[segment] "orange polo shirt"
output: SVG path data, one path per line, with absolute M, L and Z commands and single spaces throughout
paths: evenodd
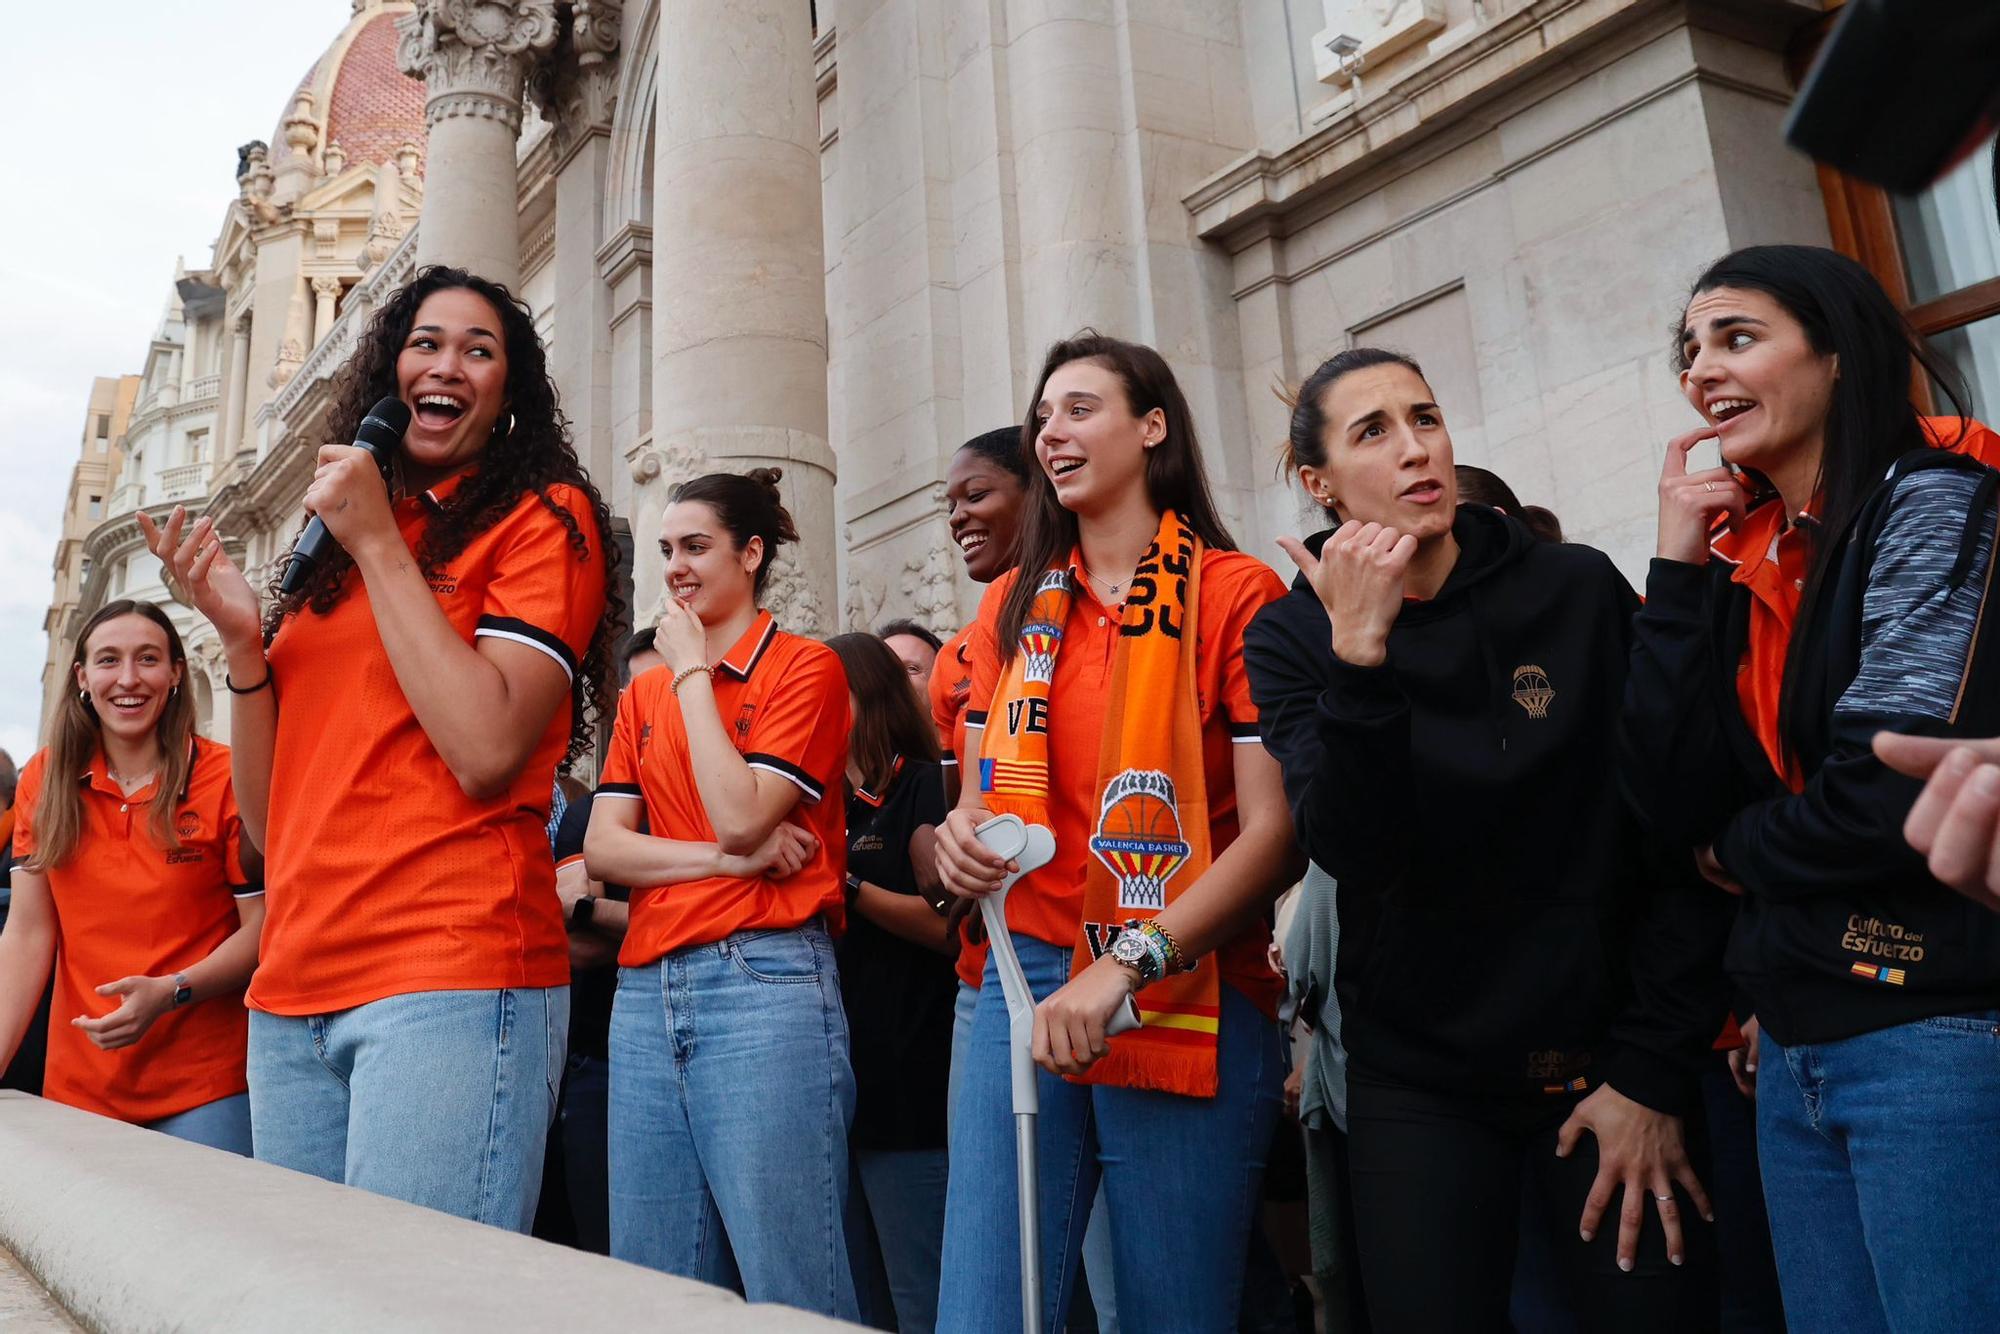
M 971 643 L 974 627 L 969 625 L 941 647 L 930 679 L 929 696 L 933 724 L 937 732 L 945 766 L 958 766 L 966 747 L 964 716 L 972 685 Z M 977 942 L 970 941 L 966 928 L 962 925 L 960 947 L 955 959 L 955 970 L 960 981 L 974 988 L 981 986 L 988 948 L 983 937 Z
M 768 611 L 761 613 L 718 666 L 711 683 L 715 706 L 750 768 L 778 775 L 797 786 L 802 797 L 786 818 L 816 836 L 819 847 L 807 865 L 784 879 L 716 877 L 651 887 L 632 886 L 629 925 L 618 960 L 623 966 L 642 966 L 684 946 L 712 943 L 741 930 L 794 928 L 818 916 L 836 936 L 844 927 L 845 823 L 843 789 L 850 719 L 848 682 L 838 657 L 824 644 L 780 631 Z M 657 666 L 636 678 L 621 700 L 597 800 L 643 800 L 651 836 L 692 842 L 716 842 L 716 835 L 695 780 L 672 671 Z
M 1050 687 L 1050 814 L 1058 852 L 1051 863 L 1021 879 L 1008 895 L 1007 914 L 1011 929 L 1066 949 L 1078 942 L 1090 836 L 1095 820 L 1100 742 L 1111 708 L 1111 680 L 1121 611 L 1099 602 L 1086 579 L 1078 577 Z M 1271 568 L 1244 553 L 1207 550 L 1203 555 L 1197 623 L 1196 677 L 1213 856 L 1220 856 L 1238 834 L 1232 744 L 1262 744 L 1241 648 L 1244 631 L 1259 609 L 1285 595 L 1285 586 Z M 988 588 L 972 630 L 973 682 L 968 710 L 965 771 L 970 775 L 1000 671 L 996 634 L 1001 607 L 1018 572 L 1009 572 Z M 1273 1016 L 1284 985 L 1268 963 L 1271 923 L 1262 918 L 1217 951 L 1222 977 Z M 1128 705 L 1165 709 L 1164 702 L 1128 701 Z
M 1731 580 L 1751 593 L 1746 648 L 1736 673 L 1739 708 L 1774 768 L 1794 792 L 1803 790 L 1804 776 L 1782 747 L 1780 705 L 1786 656 L 1810 566 L 1808 534 L 1814 522 L 1809 511 L 1788 523 L 1780 501 L 1773 498 L 1753 509 L 1741 521 L 1717 527 L 1710 551 L 1734 567 Z M 2000 435 L 1971 419 L 1940 417 L 1919 419 L 1932 444 L 1970 455 L 1991 467 L 2000 467 Z
M 241 831 L 227 746 L 196 739 L 192 769 L 176 805 L 177 850 L 156 845 L 148 828 L 156 782 L 127 797 L 108 776 L 101 751 L 87 771 L 70 779 L 79 785 L 84 816 L 79 841 L 65 861 L 45 872 L 57 920 L 57 946 L 44 1093 L 53 1100 L 128 1122 L 147 1123 L 244 1092 L 247 1015 L 239 994 L 215 996 L 160 1016 L 137 1043 L 117 1051 L 102 1051 L 70 1021 L 81 1014 L 99 1018 L 116 1010 L 120 998 L 98 996 L 95 987 L 129 976 L 170 977 L 201 962 L 240 927 L 235 898 L 256 896 L 241 861 Z M 19 775 L 14 836 L 15 866 L 31 859 L 39 847 L 33 819 L 49 761 L 46 749 L 33 757 Z
M 379 633 L 364 582 L 354 573 L 340 601 L 325 616 L 306 609 L 287 620 L 268 652 L 280 701 L 268 811 L 266 878 L 269 891 L 262 960 L 248 993 L 252 1007 L 284 1015 L 322 1014 L 412 992 L 558 986 L 569 981 L 567 938 L 546 831 L 554 772 L 570 738 L 571 702 L 560 703 L 508 791 L 483 801 L 465 794 L 403 695 Z M 532 646 L 574 675 L 604 608 L 604 575 L 596 520 L 587 494 L 556 484 L 547 495 L 574 520 L 588 548 L 579 553 L 562 521 L 531 491 L 432 578 L 431 587 L 454 630 L 469 644 L 489 635 Z M 430 492 L 395 504 L 396 521 L 412 551 L 463 473 Z

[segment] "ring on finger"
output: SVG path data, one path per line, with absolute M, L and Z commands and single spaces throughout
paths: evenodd
M 1674 1201 L 1674 1196 L 1670 1193 L 1668 1194 L 1656 1194 L 1654 1197 L 1657 1201 L 1665 1203 Z
M 1715 488 L 1715 484 L 1711 481 L 1705 481 L 1703 482 L 1705 492 L 1713 492 Z

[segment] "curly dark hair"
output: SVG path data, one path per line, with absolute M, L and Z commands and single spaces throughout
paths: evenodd
M 325 430 L 329 439 L 351 441 L 370 407 L 382 397 L 399 395 L 396 364 L 423 301 L 440 290 L 466 289 L 485 299 L 499 315 L 507 363 L 505 391 L 510 417 L 480 454 L 478 466 L 452 494 L 426 529 L 415 554 L 427 574 L 435 574 L 481 533 L 503 519 L 529 491 L 564 525 L 578 560 L 598 559 L 604 565 L 606 606 L 572 682 L 571 738 L 561 766 L 564 770 L 591 747 L 595 720 L 615 706 L 614 639 L 625 613 L 609 510 L 576 454 L 540 340 L 527 309 L 507 288 L 461 269 L 439 265 L 423 268 L 373 314 L 337 379 Z M 276 562 L 268 587 L 264 634 L 267 646 L 285 620 L 305 609 L 324 616 L 342 599 L 354 561 L 336 546 L 315 566 L 303 589 L 287 597 L 278 590 L 290 558 Z M 573 515 L 549 497 L 551 486 L 573 487 L 589 498 L 599 534 L 596 553 Z

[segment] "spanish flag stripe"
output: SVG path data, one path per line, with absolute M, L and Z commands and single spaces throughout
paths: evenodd
M 1219 1022 L 1217 1018 L 1193 1015 L 1164 1013 L 1155 1011 L 1141 1010 L 1141 1019 L 1146 1027 L 1156 1029 L 1181 1029 L 1213 1034 L 1219 1032 Z

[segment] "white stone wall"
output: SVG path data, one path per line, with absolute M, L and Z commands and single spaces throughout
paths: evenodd
M 1664 441 L 1696 423 L 1669 366 L 1669 331 L 1692 280 L 1709 261 L 1736 246 L 1773 240 L 1826 244 L 1824 213 L 1810 165 L 1783 148 L 1779 128 L 1789 91 L 1775 50 L 1687 28 L 1668 15 L 1518 89 L 1497 114 L 1441 133 L 1405 161 L 1385 163 L 1330 199 L 1298 204 L 1284 236 L 1253 240 L 1219 226 L 1222 243 L 1242 246 L 1234 258 L 1247 394 L 1260 467 L 1286 427 L 1286 410 L 1264 388 L 1277 379 L 1295 383 L 1331 352 L 1376 342 L 1413 354 L 1431 369 L 1461 461 L 1493 468 L 1528 502 L 1550 506 L 1571 539 L 1604 548 L 1636 583 L 1653 545 L 1654 492 Z M 1295 491 L 1265 488 L 1247 547 L 1267 556 L 1275 534 L 1309 525 Z

